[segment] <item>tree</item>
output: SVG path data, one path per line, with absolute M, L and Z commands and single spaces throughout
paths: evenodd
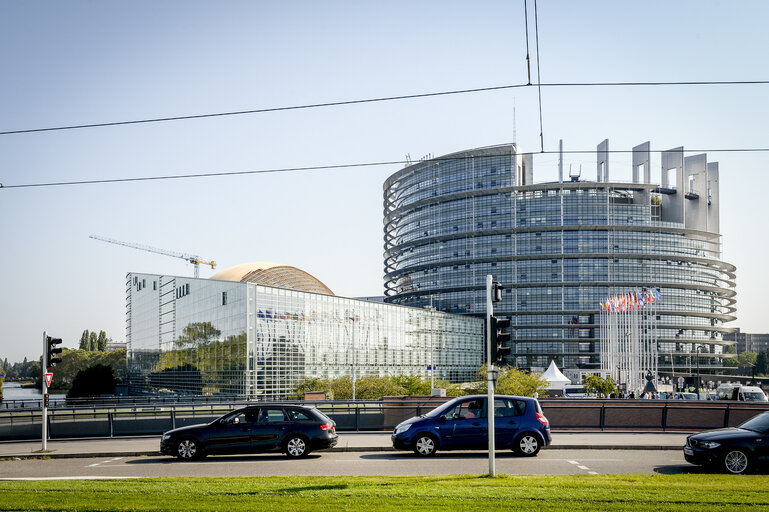
M 97 342 L 97 350 L 101 352 L 106 352 L 107 348 L 108 339 L 105 331 L 101 330 L 98 335 Z
M 80 339 L 79 348 L 83 350 L 89 350 L 90 348 L 90 335 L 88 330 L 84 330 L 82 334 Z
M 755 373 L 761 375 L 766 375 L 769 371 L 769 349 L 761 351 L 757 356 L 755 363 Z
M 98 364 L 83 370 L 79 371 L 75 378 L 71 389 L 67 394 L 67 398 L 97 396 L 107 394 L 114 394 L 116 382 L 114 375 L 114 370 L 109 366 Z
M 535 392 L 542 394 L 546 393 L 550 383 L 539 375 L 535 375 L 512 367 L 502 367 L 498 369 L 498 377 L 495 389 L 495 393 L 506 395 L 527 396 L 533 396 Z M 485 365 L 479 369 L 476 375 L 477 382 L 466 390 L 471 394 L 487 394 L 487 368 Z
M 97 350 L 98 344 L 98 336 L 96 332 L 91 332 L 89 336 L 89 351 L 94 352 Z
M 594 393 L 601 397 L 606 397 L 612 393 L 616 393 L 617 389 L 613 380 L 609 377 L 605 378 L 595 375 L 590 375 L 583 378 L 583 385 L 587 394 Z
M 739 361 L 739 366 L 750 367 L 756 363 L 757 355 L 756 353 L 749 351 L 741 353 L 737 356 L 738 363 Z

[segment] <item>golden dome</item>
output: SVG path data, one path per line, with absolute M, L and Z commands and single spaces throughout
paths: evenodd
M 266 286 L 324 294 L 329 295 L 334 295 L 332 291 L 316 278 L 304 271 L 294 267 L 274 262 L 252 262 L 238 265 L 225 269 L 213 275 L 210 279 L 217 280 L 253 283 Z

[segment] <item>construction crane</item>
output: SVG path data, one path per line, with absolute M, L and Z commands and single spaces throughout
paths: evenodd
M 216 262 L 202 259 L 198 256 L 175 252 L 139 244 L 124 242 L 109 238 L 96 235 L 90 235 L 89 238 L 145 251 L 183 259 L 194 265 L 194 277 L 199 278 L 199 264 L 210 265 L 212 269 L 216 269 Z

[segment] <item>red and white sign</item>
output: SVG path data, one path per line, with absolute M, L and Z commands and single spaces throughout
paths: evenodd
M 45 376 L 46 386 L 50 387 L 52 381 L 53 375 L 53 373 L 45 373 Z

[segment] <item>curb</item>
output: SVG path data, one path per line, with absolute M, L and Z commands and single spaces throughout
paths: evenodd
M 139 457 L 150 456 L 157 456 L 168 457 L 157 451 L 137 451 L 135 452 L 104 452 L 82 453 L 33 453 L 0 455 L 0 460 L 33 460 L 81 458 Z M 608 445 L 604 446 L 588 445 L 553 445 L 542 448 L 545 450 L 629 450 L 676 451 L 681 450 L 682 446 L 630 446 Z M 399 452 L 404 453 L 408 451 L 396 450 L 391 447 L 379 447 L 338 447 L 317 451 L 321 452 Z

